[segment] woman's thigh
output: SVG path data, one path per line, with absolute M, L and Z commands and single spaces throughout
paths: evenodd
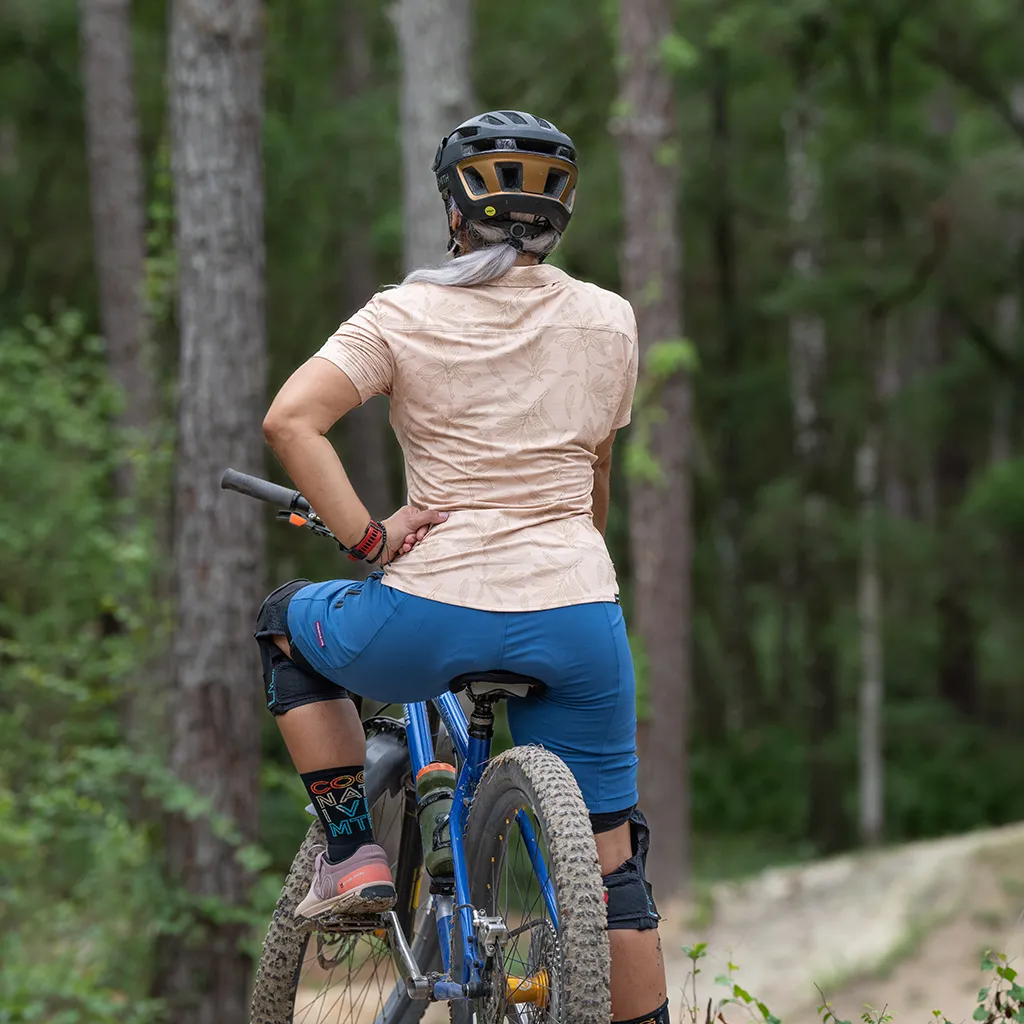
M 351 692 L 382 702 L 409 703 L 427 700 L 443 691 L 451 679 L 465 672 L 495 668 L 500 656 L 504 615 L 463 608 L 409 595 L 383 584 L 376 573 L 363 581 L 334 581 L 308 586 L 296 593 L 288 606 L 288 625 L 292 642 L 314 669 Z
M 545 682 L 545 689 L 536 696 L 508 701 L 509 724 L 516 744 L 537 743 L 554 752 L 565 761 L 576 778 L 590 813 L 606 813 L 625 809 L 637 803 L 635 681 L 633 665 L 620 606 L 613 603 L 595 603 L 510 616 L 501 668 L 533 676 Z

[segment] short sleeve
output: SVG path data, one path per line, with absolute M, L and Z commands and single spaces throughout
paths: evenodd
M 631 331 L 623 336 L 629 347 L 627 358 L 627 368 L 624 377 L 624 392 L 613 425 L 613 429 L 618 430 L 630 423 L 631 417 L 631 412 L 638 375 L 638 360 L 639 344 L 635 318 L 630 308 L 630 317 Z
M 393 380 L 394 363 L 390 348 L 380 328 L 378 316 L 379 296 L 374 296 L 369 303 L 342 324 L 315 355 L 331 362 L 347 375 L 357 390 L 362 402 L 375 395 L 390 394 Z

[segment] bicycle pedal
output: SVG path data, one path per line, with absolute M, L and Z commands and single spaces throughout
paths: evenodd
M 295 930 L 301 932 L 325 931 L 334 934 L 359 934 L 378 931 L 385 927 L 384 916 L 380 913 L 361 915 L 348 914 L 344 915 L 332 914 L 329 910 L 310 919 L 295 919 Z

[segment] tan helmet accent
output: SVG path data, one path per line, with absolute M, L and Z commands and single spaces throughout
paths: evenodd
M 518 151 L 493 151 L 468 157 L 458 162 L 455 167 L 467 194 L 478 202 L 493 196 L 523 193 L 548 197 L 563 204 L 571 213 L 573 207 L 579 169 L 572 163 L 556 156 Z M 502 186 L 500 175 L 502 168 L 512 168 L 520 164 L 522 188 L 507 188 Z M 557 191 L 547 192 L 549 177 L 556 174 Z

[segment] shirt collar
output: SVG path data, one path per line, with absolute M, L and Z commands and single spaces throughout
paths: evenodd
M 556 267 L 546 264 L 523 266 L 514 266 L 502 276 L 489 282 L 484 286 L 511 287 L 540 287 L 554 283 L 566 276 L 564 272 Z

